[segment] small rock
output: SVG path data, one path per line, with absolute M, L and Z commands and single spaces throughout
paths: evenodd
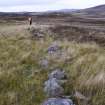
M 50 98 L 41 105 L 73 105 L 73 104 L 72 100 L 68 99 L 60 98 Z
M 49 79 L 49 80 L 45 82 L 45 86 L 44 91 L 47 95 L 47 96 L 52 97 L 58 97 L 63 95 L 64 89 L 59 85 L 59 81 L 55 78 L 53 78 Z
M 60 45 L 59 47 L 56 42 L 52 42 L 54 43 L 49 47 L 47 51 L 48 51 L 49 55 L 50 54 L 54 53 L 61 49 Z
M 44 59 L 40 61 L 40 65 L 46 68 L 48 67 L 49 63 L 50 62 L 46 59 Z
M 49 73 L 49 78 L 55 78 L 59 80 L 62 80 L 67 78 L 67 76 L 63 70 L 61 69 L 58 69 L 54 70 L 50 75 Z
M 33 27 L 30 29 L 30 32 L 33 36 L 35 38 L 42 38 L 46 35 L 45 34 L 44 30 L 40 29 L 37 29 Z
M 74 97 L 75 97 L 80 100 L 89 101 L 89 98 L 88 98 L 78 91 L 76 91 L 74 95 Z

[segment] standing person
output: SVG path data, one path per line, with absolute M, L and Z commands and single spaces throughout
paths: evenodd
M 30 27 L 32 24 L 32 17 L 30 17 L 28 19 Z

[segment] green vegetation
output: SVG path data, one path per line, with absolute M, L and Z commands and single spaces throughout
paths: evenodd
M 58 67 L 62 68 L 67 72 L 69 79 L 67 84 L 65 84 L 65 92 L 68 96 L 69 95 L 76 90 L 77 91 L 79 91 L 86 96 L 90 98 L 89 103 L 90 101 L 89 105 L 105 105 L 105 48 L 99 46 L 94 43 L 82 43 L 70 42 L 66 40 L 61 41 L 57 41 L 57 43 L 61 46 L 63 55 L 59 57 L 54 56 L 54 57 L 50 56 L 46 51 L 49 46 L 54 41 L 53 39 L 48 37 L 43 40 L 36 40 L 32 39 L 30 34 L 25 30 L 24 29 L 22 34 L 19 30 L 18 32 L 13 35 L 9 35 L 5 36 L 1 35 L 0 38 L 0 105 L 39 105 L 43 102 L 45 98 L 45 94 L 43 92 L 43 86 L 44 82 L 47 78 L 48 73 L 54 68 Z M 49 67 L 45 69 L 45 68 L 41 67 L 39 61 L 44 58 L 48 59 L 49 63 Z M 82 101 L 79 101 L 78 105 L 82 105 Z

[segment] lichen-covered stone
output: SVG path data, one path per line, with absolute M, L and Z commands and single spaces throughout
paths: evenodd
M 61 80 L 67 78 L 67 76 L 63 70 L 61 69 L 56 69 L 50 74 L 49 75 L 50 80 L 51 78 L 55 78 L 59 80 Z
M 57 97 L 63 95 L 64 89 L 59 85 L 59 81 L 55 78 L 52 78 L 47 81 L 45 83 L 44 92 L 48 95 L 46 96 L 53 97 Z

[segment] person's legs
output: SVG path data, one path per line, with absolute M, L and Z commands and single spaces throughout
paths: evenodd
M 30 22 L 30 26 L 32 24 L 31 20 Z
M 32 25 L 32 21 L 30 21 L 30 25 Z

